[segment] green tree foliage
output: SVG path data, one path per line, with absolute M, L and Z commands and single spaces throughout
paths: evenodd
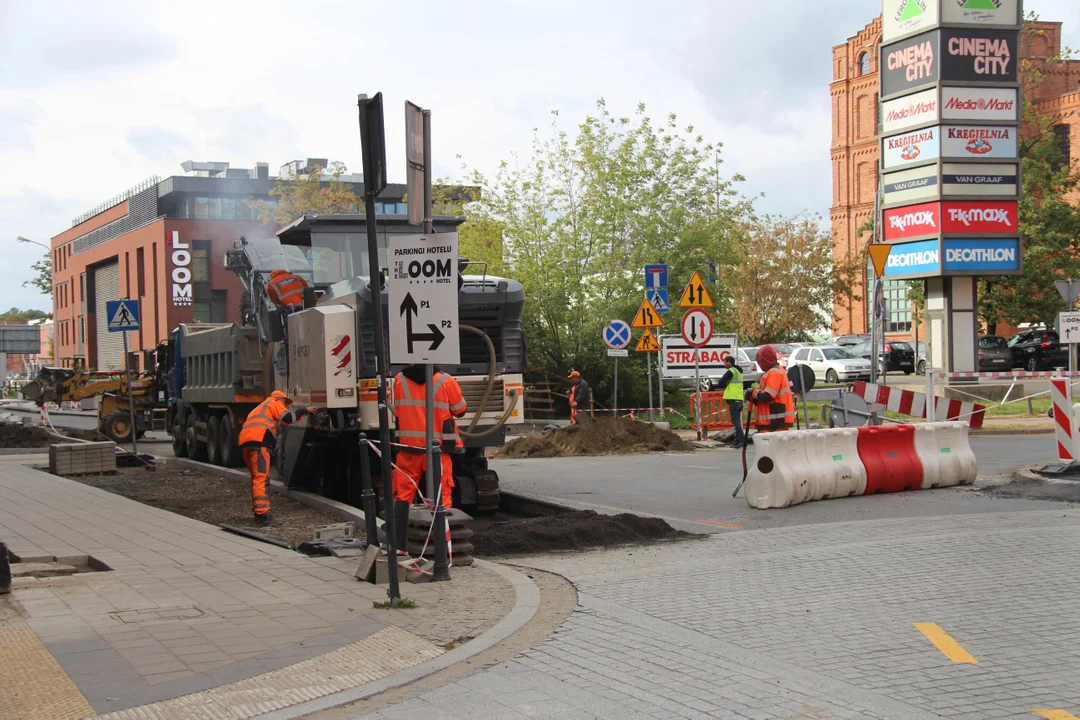
M 7 312 L 0 311 L 0 324 L 4 325 L 17 324 L 24 324 L 31 320 L 38 320 L 47 319 L 51 317 L 50 313 L 45 312 L 34 309 L 21 310 L 15 307 L 11 307 Z
M 291 222 L 305 213 L 328 214 L 352 214 L 364 212 L 363 200 L 353 192 L 351 183 L 341 181 L 341 177 L 347 172 L 347 168 L 342 162 L 330 162 L 329 167 L 315 166 L 307 176 L 299 177 L 281 178 L 269 194 L 276 198 L 276 202 L 252 201 L 248 203 L 261 222 L 282 225 Z
M 34 274 L 32 278 L 22 283 L 23 287 L 36 287 L 42 294 L 51 295 L 53 291 L 51 253 L 46 252 L 42 259 L 33 263 L 30 267 Z

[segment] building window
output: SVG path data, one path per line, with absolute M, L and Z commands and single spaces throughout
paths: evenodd
M 194 219 L 208 219 L 208 198 L 198 198 L 194 198 Z
M 909 291 L 908 282 L 903 280 L 883 280 L 883 292 L 886 317 L 885 332 L 889 334 L 898 333 L 910 333 L 912 329 L 912 305 L 908 295 Z M 867 310 L 868 328 L 873 325 L 874 272 L 871 266 L 867 273 Z
M 859 75 L 864 76 L 869 74 L 871 70 L 871 52 L 864 52 L 859 59 Z
M 210 283 L 210 241 L 198 240 L 193 241 L 191 264 L 192 282 L 197 283 Z
M 1067 167 L 1071 165 L 1071 126 L 1067 124 L 1061 124 L 1053 127 L 1058 155 L 1054 162 L 1055 169 L 1059 169 L 1063 167 Z
M 136 262 L 137 292 L 139 297 L 145 296 L 145 274 L 144 270 L 145 260 L 144 248 L 137 248 Z

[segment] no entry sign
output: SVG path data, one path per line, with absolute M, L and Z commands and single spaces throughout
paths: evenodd
M 683 340 L 690 346 L 699 348 L 707 344 L 713 333 L 713 320 L 706 310 L 694 308 L 687 311 L 683 316 L 680 327 Z

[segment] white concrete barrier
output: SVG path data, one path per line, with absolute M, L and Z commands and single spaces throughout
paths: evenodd
M 839 428 L 830 430 L 816 430 L 808 431 L 806 454 L 809 466 L 814 472 L 813 490 L 809 499 L 814 500 L 861 495 L 865 492 L 867 481 L 866 471 L 859 457 L 857 446 L 858 428 Z
M 748 473 L 744 489 L 746 500 L 751 506 L 759 509 L 780 508 L 804 502 L 812 496 L 813 470 L 806 456 L 808 431 L 786 431 L 754 434 L 755 461 Z
M 977 461 L 969 443 L 969 429 L 966 422 L 952 422 L 928 423 L 915 426 L 915 449 L 923 468 L 922 489 L 974 484 L 977 476 Z

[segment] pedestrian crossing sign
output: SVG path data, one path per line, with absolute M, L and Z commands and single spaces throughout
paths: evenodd
M 639 329 L 657 327 L 663 327 L 663 322 L 657 310 L 649 300 L 645 298 L 642 302 L 631 324 L 632 328 Z
M 108 319 L 108 332 L 117 332 L 140 329 L 139 301 L 130 299 L 106 301 L 106 315 Z
M 645 330 L 634 349 L 638 352 L 646 352 L 659 351 L 661 348 L 650 328 Z
M 670 307 L 668 301 L 668 288 L 655 288 L 646 292 L 646 296 L 649 301 L 654 307 L 658 313 L 665 313 L 669 311 Z

